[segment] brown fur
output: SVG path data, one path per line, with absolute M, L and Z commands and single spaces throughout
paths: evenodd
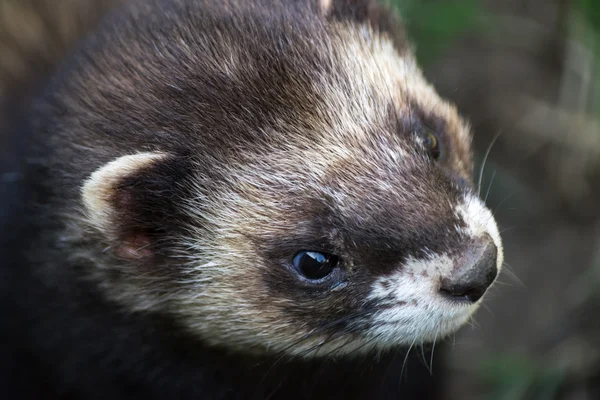
M 19 65 L 40 46 L 41 30 L 36 28 L 29 44 L 6 64 L 4 76 L 19 77 L 2 89 L 15 100 L 35 86 L 36 77 L 51 73 L 30 101 L 22 101 L 23 119 L 6 131 L 31 134 L 24 185 L 33 193 L 23 220 L 32 228 L 20 255 L 28 260 L 18 265 L 30 303 L 22 306 L 27 331 L 40 336 L 26 345 L 38 349 L 43 363 L 54 362 L 60 377 L 73 376 L 79 383 L 81 366 L 100 358 L 99 375 L 113 382 L 113 365 L 135 384 L 139 364 L 143 381 L 157 372 L 166 375 L 164 388 L 194 393 L 195 379 L 183 379 L 198 368 L 205 377 L 226 371 L 235 389 L 249 370 L 241 358 L 260 356 L 272 362 L 284 355 L 310 370 L 308 360 L 363 354 L 434 340 L 462 326 L 479 304 L 455 302 L 442 295 L 440 286 L 478 267 L 472 262 L 491 241 L 498 249 L 497 265 L 487 264 L 493 277 L 502 264 L 501 242 L 492 215 L 473 194 L 469 128 L 452 105 L 440 98 L 421 73 L 397 16 L 370 0 L 255 0 L 251 1 L 131 0 L 103 19 L 71 53 L 72 39 L 98 16 L 95 11 L 83 12 L 90 23 L 65 30 L 40 58 L 43 74 L 33 65 L 18 76 Z M 320 280 L 310 279 L 294 267 L 293 258 L 302 249 L 339 255 L 339 264 Z M 426 142 L 432 133 L 440 144 L 440 157 L 434 156 Z M 200 360 L 188 365 L 179 352 L 180 346 Z M 67 54 L 52 74 L 52 56 Z M 60 335 L 46 335 L 58 322 L 64 329 Z M 218 378 L 201 387 L 224 387 Z M 148 393 L 164 386 L 151 381 Z M 240 374 L 229 374 L 229 361 Z M 204 365 L 214 358 L 220 367 Z
M 452 106 L 440 99 L 422 75 L 396 24 L 381 22 L 385 13 L 365 2 L 334 2 L 334 9 L 316 18 L 303 3 L 263 2 L 232 2 L 223 7 L 210 3 L 148 1 L 131 4 L 129 11 L 112 17 L 71 62 L 66 79 L 43 99 L 33 127 L 47 138 L 48 166 L 57 176 L 48 178 L 58 201 L 52 207 L 68 224 L 62 235 L 73 262 L 90 265 L 87 272 L 110 298 L 129 310 L 166 313 L 207 342 L 239 349 L 283 349 L 334 316 L 351 312 L 370 289 L 370 282 L 411 254 L 419 257 L 420 248 L 443 252 L 461 241 L 461 236 L 443 230 L 462 224 L 451 208 L 462 201 L 463 186 L 452 182 L 457 176 L 467 180 L 471 171 L 468 130 Z M 129 153 L 158 151 L 171 155 L 168 162 L 135 176 L 114 187 L 116 202 L 105 215 L 118 215 L 109 230 L 80 213 L 80 184 L 104 164 Z M 295 250 L 314 247 L 345 254 L 343 282 L 364 281 L 332 293 L 294 281 L 285 267 Z M 442 169 L 434 168 L 414 139 L 424 126 L 438 133 L 447 150 Z M 153 257 L 131 261 L 118 255 L 136 254 L 131 245 L 148 241 Z M 325 332 L 291 349 L 292 354 L 303 353 L 331 333 Z M 364 344 L 359 335 L 346 345 L 347 351 Z M 333 349 L 350 338 L 342 334 L 329 344 Z M 366 329 L 367 317 L 353 321 L 354 329 Z M 178 173 L 176 187 L 168 175 Z M 180 15 L 198 15 L 199 22 Z
M 29 181 L 41 199 L 36 217 L 35 256 L 31 256 L 32 275 L 76 304 L 93 293 L 109 311 L 148 319 L 164 318 L 200 343 L 241 353 L 316 357 L 386 349 L 431 340 L 458 329 L 478 306 L 456 305 L 439 295 L 439 285 L 464 269 L 461 261 L 486 239 L 502 246 L 491 214 L 473 195 L 469 128 L 451 104 L 441 99 L 420 71 L 396 15 L 370 1 L 235 1 L 137 0 L 110 14 L 64 62 L 26 113 L 25 129 L 33 135 Z M 300 249 L 339 254 L 341 264 L 322 281 L 309 281 L 294 269 L 291 261 Z M 443 152 L 438 160 L 430 155 L 425 142 L 428 133 L 436 134 Z M 64 38 L 51 54 L 64 53 L 68 40 Z M 7 66 L 8 75 L 18 69 Z

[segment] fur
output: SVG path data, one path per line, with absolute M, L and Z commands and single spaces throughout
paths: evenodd
M 371 1 L 235 1 L 133 0 L 109 15 L 63 64 L 12 131 L 33 136 L 24 183 L 32 194 L 21 208 L 23 226 L 16 237 L 27 238 L 27 245 L 12 246 L 7 278 L 30 294 L 7 290 L 17 322 L 15 332 L 29 332 L 23 345 L 40 370 L 52 364 L 52 393 L 77 398 L 165 397 L 240 398 L 277 396 L 362 398 L 394 396 L 397 390 L 374 378 L 395 359 L 386 352 L 443 337 L 459 328 L 481 304 L 456 304 L 438 294 L 440 281 L 452 277 L 472 243 L 490 236 L 498 250 L 497 269 L 502 265 L 501 241 L 490 211 L 473 195 L 469 128 L 451 104 L 440 98 L 421 73 L 396 17 Z M 302 248 L 340 255 L 340 267 L 323 282 L 310 282 L 294 272 L 290 259 Z M 424 132 L 435 132 L 444 153 L 437 162 L 427 155 Z M 350 383 L 363 364 L 374 368 L 364 381 Z M 317 381 L 322 374 L 329 376 L 331 388 Z

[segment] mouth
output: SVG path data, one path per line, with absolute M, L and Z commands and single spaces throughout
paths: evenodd
M 423 308 L 415 308 L 409 313 L 404 310 L 389 310 L 383 312 L 373 320 L 372 325 L 367 334 L 368 338 L 378 336 L 379 347 L 389 348 L 410 345 L 416 342 L 421 343 L 432 342 L 455 332 L 464 325 L 478 308 L 480 304 L 467 301 L 450 301 L 443 299 Z

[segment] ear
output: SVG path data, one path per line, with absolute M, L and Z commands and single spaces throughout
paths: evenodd
M 387 34 L 394 44 L 398 51 L 403 51 L 409 47 L 405 32 L 397 11 L 394 7 L 386 5 L 380 0 L 317 0 L 320 13 L 330 20 L 347 21 L 362 24 L 368 24 L 376 31 L 380 33 Z
M 380 18 L 381 14 L 389 15 L 390 11 L 387 7 L 383 5 L 381 1 L 377 0 L 317 0 L 319 3 L 319 8 L 323 15 L 329 18 L 335 19 L 350 20 L 357 22 L 369 22 L 374 23 Z
M 123 156 L 107 163 L 99 168 L 84 182 L 81 193 L 87 221 L 97 231 L 109 242 L 111 248 L 117 256 L 129 259 L 145 259 L 155 256 L 159 251 L 159 241 L 173 230 L 178 212 L 176 200 L 182 194 L 178 192 L 182 180 L 188 168 L 182 159 L 158 152 L 149 152 Z
M 331 0 L 317 0 L 317 3 L 319 11 L 324 15 L 330 15 L 333 1 Z
M 366 15 L 369 13 L 369 9 L 377 6 L 377 0 L 316 0 L 318 3 L 318 7 L 322 14 L 328 17 L 341 18 L 350 18 L 360 21 L 364 20 Z

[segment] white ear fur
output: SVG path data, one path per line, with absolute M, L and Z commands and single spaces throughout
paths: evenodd
M 322 14 L 325 15 L 329 15 L 332 7 L 332 0 L 318 0 L 319 8 Z
M 123 156 L 107 163 L 96 170 L 90 176 L 84 183 L 81 192 L 83 202 L 89 222 L 96 228 L 103 232 L 109 231 L 112 223 L 112 216 L 114 212 L 111 202 L 115 190 L 115 186 L 123 179 L 134 174 L 144 168 L 146 168 L 153 163 L 166 157 L 166 154 L 157 152 L 146 152 Z

